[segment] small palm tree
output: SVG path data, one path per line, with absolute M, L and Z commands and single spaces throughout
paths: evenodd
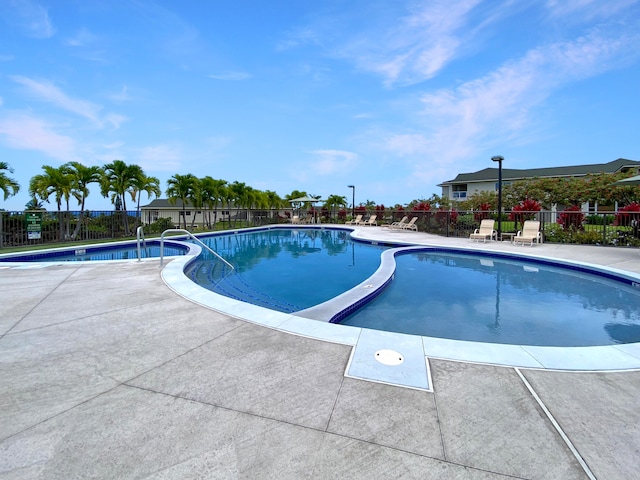
M 335 218 L 335 212 L 336 208 L 346 208 L 347 204 L 347 200 L 345 196 L 331 195 L 326 199 L 324 206 L 332 211 L 332 217 Z
M 182 201 L 182 216 L 184 223 L 184 228 L 187 229 L 186 216 L 186 205 L 188 200 L 194 196 L 196 188 L 196 183 L 198 182 L 198 178 L 192 174 L 180 175 L 182 174 L 174 174 L 171 178 L 167 180 L 167 188 L 166 193 L 170 203 L 175 204 L 178 199 Z
M 64 165 L 57 168 L 47 165 L 42 166 L 44 173 L 36 175 L 30 179 L 29 193 L 34 198 L 38 198 L 49 203 L 49 199 L 51 195 L 55 195 L 60 229 L 60 239 L 65 238 L 69 236 L 69 225 L 67 220 L 65 234 L 65 224 L 62 213 L 62 201 L 66 201 L 67 213 L 69 210 L 69 200 L 73 189 L 72 182 L 72 177 L 68 166 Z
M 84 214 L 86 199 L 90 192 L 88 187 L 90 183 L 100 183 L 103 172 L 101 168 L 97 166 L 86 166 L 78 162 L 70 162 L 66 164 L 72 183 L 72 194 L 76 199 L 80 206 L 80 216 L 73 232 L 70 238 L 75 239 L 80 232 L 81 227 Z
M 149 199 L 153 194 L 157 199 L 161 194 L 160 181 L 157 177 L 151 176 L 146 176 L 141 170 L 136 178 L 132 183 L 131 192 L 133 201 L 137 201 L 136 208 L 137 215 L 136 216 L 136 226 L 140 218 L 140 200 L 142 192 L 146 192 Z
M 123 160 L 116 160 L 104 166 L 104 172 L 101 184 L 101 192 L 104 197 L 110 196 L 112 203 L 117 206 L 118 204 L 122 205 L 123 214 L 122 218 L 125 231 L 125 235 L 129 235 L 129 227 L 127 219 L 127 211 L 125 194 L 128 193 L 133 197 L 133 186 L 143 169 L 136 165 L 127 165 Z
M 0 162 L 0 188 L 3 192 L 4 198 L 5 201 L 11 196 L 16 195 L 19 191 L 20 187 L 17 181 L 12 178 L 8 177 L 4 171 L 9 171 L 7 172 L 13 173 L 13 169 L 5 162 Z
M 200 188 L 203 204 L 208 210 L 207 225 L 210 229 L 212 225 L 210 211 L 214 210 L 214 223 L 217 219 L 217 210 L 219 203 L 223 198 L 222 192 L 227 184 L 226 180 L 218 180 L 206 175 L 200 181 Z

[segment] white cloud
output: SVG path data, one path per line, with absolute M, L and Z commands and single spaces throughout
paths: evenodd
M 18 114 L 5 117 L 0 120 L 0 135 L 3 139 L 5 144 L 12 148 L 38 151 L 50 157 L 58 159 L 64 162 L 75 160 L 79 160 L 76 153 L 76 146 L 73 139 L 66 136 L 60 135 L 54 131 L 52 127 L 42 120 L 25 114 Z
M 35 38 L 40 38 L 44 39 L 52 37 L 55 32 L 47 9 L 38 3 L 27 0 L 15 0 L 0 7 L 0 13 L 7 19 L 7 23 L 14 25 L 24 31 L 27 36 Z
M 109 113 L 101 115 L 102 106 L 93 103 L 85 100 L 71 97 L 64 92 L 59 88 L 51 83 L 46 81 L 38 81 L 22 76 L 16 76 L 11 77 L 15 82 L 23 86 L 28 93 L 37 99 L 54 105 L 64 110 L 72 113 L 89 120 L 101 128 L 106 124 L 111 125 L 114 129 L 118 129 L 119 127 L 128 118 L 116 113 Z
M 381 75 L 387 85 L 397 84 L 406 85 L 418 83 L 433 77 L 446 65 L 459 55 L 460 48 L 470 30 L 464 28 L 469 24 L 471 12 L 482 0 L 465 0 L 454 2 L 446 0 L 429 1 L 405 16 L 386 23 L 393 25 L 381 31 L 372 31 L 363 33 L 348 41 L 338 49 L 340 55 L 352 59 L 362 69 Z
M 466 82 L 456 88 L 439 90 L 422 96 L 423 112 L 426 120 L 425 133 L 395 134 L 388 135 L 384 143 L 385 148 L 400 156 L 421 155 L 437 166 L 470 158 L 477 152 L 492 146 L 498 137 L 503 144 L 510 138 L 526 135 L 534 122 L 532 113 L 557 91 L 575 82 L 589 78 L 619 65 L 640 41 L 639 37 L 610 37 L 594 33 L 571 42 L 558 43 L 531 50 L 519 60 L 507 63 L 492 73 L 480 78 Z
M 140 165 L 145 171 L 162 171 L 175 172 L 181 170 L 181 163 L 182 153 L 179 148 L 170 145 L 162 144 L 145 147 L 137 150 L 136 155 L 136 163 Z
M 547 0 L 546 5 L 551 17 L 562 18 L 563 20 L 568 19 L 573 22 L 580 20 L 587 21 L 597 18 L 607 18 L 617 14 L 623 10 L 633 5 L 638 3 L 638 0 L 609 0 L 605 2 L 598 0 Z
M 358 164 L 358 156 L 356 153 L 339 150 L 317 150 L 309 152 L 315 156 L 315 158 L 310 165 L 310 167 L 316 174 L 323 175 L 330 175 L 339 172 L 347 172 L 353 169 Z
M 21 85 L 32 95 L 38 99 L 55 105 L 63 109 L 88 119 L 96 123 L 100 123 L 98 114 L 101 109 L 101 107 L 85 100 L 71 98 L 54 85 L 45 81 L 36 81 L 26 77 L 20 76 L 13 76 L 12 79 L 17 83 Z
M 132 98 L 129 93 L 128 90 L 128 86 L 124 85 L 120 91 L 109 95 L 108 98 L 113 101 L 118 102 L 126 102 L 131 100 Z
M 85 28 L 81 28 L 73 37 L 70 37 L 65 40 L 64 44 L 71 47 L 85 47 L 89 45 L 94 43 L 98 38 L 96 35 L 92 34 L 89 30 Z

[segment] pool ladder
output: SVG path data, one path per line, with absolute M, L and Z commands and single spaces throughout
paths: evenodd
M 146 251 L 147 249 L 146 240 L 144 236 L 143 227 L 139 226 L 136 231 L 137 245 L 137 253 L 138 261 L 141 261 L 142 257 L 141 252 L 141 243 Z
M 168 229 L 163 231 L 160 238 L 160 266 L 163 267 L 164 247 L 164 240 L 165 234 L 170 233 L 181 233 L 186 234 L 190 238 L 196 243 L 208 251 L 232 269 L 234 269 L 233 265 L 226 260 L 216 252 L 187 230 L 183 229 Z

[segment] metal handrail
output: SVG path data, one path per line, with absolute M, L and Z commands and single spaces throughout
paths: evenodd
M 137 251 L 138 261 L 141 261 L 141 245 L 140 247 L 141 241 L 143 242 L 145 250 L 147 248 L 145 236 L 144 238 L 143 226 L 139 226 L 136 231 L 137 245 Z
M 197 243 L 223 262 L 232 269 L 234 269 L 233 265 L 226 260 L 216 252 L 187 230 L 183 229 L 168 229 L 163 231 L 160 238 L 160 266 L 163 267 L 164 247 L 164 237 L 166 233 L 184 233 Z

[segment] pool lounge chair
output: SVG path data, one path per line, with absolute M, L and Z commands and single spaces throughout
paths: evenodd
M 484 242 L 493 240 L 497 240 L 497 231 L 494 229 L 495 221 L 491 219 L 482 220 L 479 228 L 475 229 L 474 233 L 470 234 L 470 239 L 474 241 L 482 240 Z
M 377 216 L 378 215 L 372 215 L 366 220 L 364 220 L 359 223 L 359 225 L 368 226 L 377 226 L 377 220 L 376 222 Z
M 408 222 L 398 226 L 391 228 L 396 229 L 407 230 L 418 231 L 417 225 L 415 225 L 415 224 L 418 219 L 418 217 L 412 217 L 412 219 Z
M 364 215 L 358 214 L 355 218 L 348 222 L 345 223 L 347 224 L 358 225 L 361 221 L 363 216 Z
M 296 215 L 291 218 L 291 223 L 294 224 L 299 224 L 300 222 L 299 216 Z
M 397 222 L 393 222 L 390 224 L 382 225 L 382 227 L 389 228 L 396 228 L 402 225 L 407 223 L 408 217 L 409 216 L 404 216 L 401 220 Z
M 530 243 L 530 246 L 533 246 L 533 242 L 537 242 L 538 244 L 542 243 L 542 236 L 540 230 L 540 222 L 538 221 L 528 220 L 524 222 L 522 230 L 518 231 L 516 236 L 513 239 L 513 244 L 520 243 L 523 245 L 526 243 Z

